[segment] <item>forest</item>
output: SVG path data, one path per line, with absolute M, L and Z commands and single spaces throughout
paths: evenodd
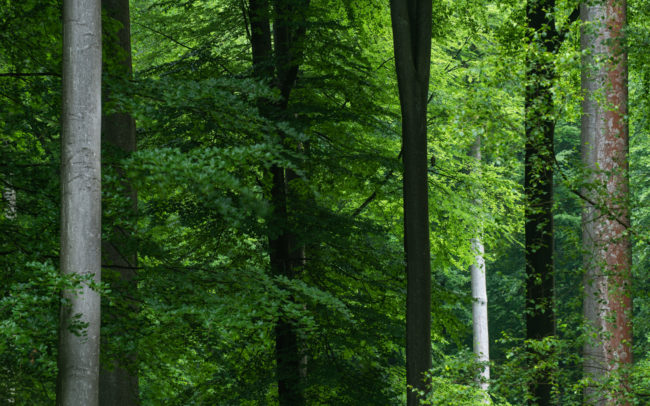
M 9 0 L 0 0 L 0 405 L 114 406 L 265 405 L 465 405 L 650 406 L 650 153 L 650 0 Z

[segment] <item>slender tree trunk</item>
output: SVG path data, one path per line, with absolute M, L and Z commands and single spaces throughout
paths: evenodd
M 5 199 L 6 205 L 4 214 L 7 219 L 15 219 L 17 215 L 16 204 L 16 193 L 14 189 L 8 187 L 3 190 L 2 197 L 4 201 Z
M 300 47 L 306 31 L 306 15 L 309 5 L 309 0 L 272 0 L 273 14 L 268 0 L 249 0 L 249 18 L 251 25 L 251 43 L 254 74 L 259 78 L 267 80 L 280 91 L 282 97 L 279 102 L 271 103 L 262 100 L 258 104 L 261 113 L 270 118 L 279 118 L 284 114 L 297 77 L 301 53 Z M 269 238 L 269 253 L 272 275 L 296 278 L 296 267 L 302 263 L 301 254 L 305 248 L 295 244 L 295 236 L 289 226 L 288 200 L 290 196 L 290 181 L 296 176 L 292 171 L 275 164 L 271 169 L 272 182 L 271 199 L 274 210 L 270 223 L 274 229 Z M 275 327 L 275 349 L 279 404 L 283 406 L 299 406 L 305 404 L 304 381 L 306 370 L 304 347 L 300 344 L 294 321 L 289 317 L 280 315 Z M 271 31 L 271 15 L 273 15 L 273 31 Z
M 426 114 L 430 67 L 432 8 L 432 2 L 423 0 L 392 0 L 391 5 L 391 15 L 394 43 L 394 49 L 402 117 L 403 163 L 404 235 L 407 281 L 406 336 L 406 359 L 407 385 L 423 391 L 427 387 L 423 374 L 431 368 L 431 275 L 428 208 L 428 174 Z M 419 403 L 417 394 L 408 389 L 407 404 L 413 406 Z
M 631 298 L 630 294 L 631 274 L 631 250 L 626 228 L 630 223 L 628 204 L 629 195 L 628 176 L 628 129 L 626 120 L 627 108 L 627 56 L 621 44 L 622 31 L 626 22 L 626 2 L 622 0 L 609 0 L 601 3 L 581 4 L 581 17 L 583 24 L 581 35 L 581 47 L 583 51 L 582 86 L 584 94 L 582 124 L 582 157 L 584 166 L 589 173 L 584 194 L 590 198 L 583 211 L 583 247 L 585 252 L 584 315 L 590 331 L 584 346 L 584 373 L 593 382 L 585 389 L 585 403 L 592 405 L 630 405 L 625 397 L 627 390 L 627 370 L 632 363 Z M 614 386 L 604 387 L 610 378 L 616 378 Z
M 16 199 L 16 190 L 8 186 L 2 191 L 2 198 L 5 202 L 4 215 L 7 220 L 15 220 L 17 216 Z M 6 394 L 3 395 L 2 401 L 7 404 L 15 404 L 15 386 L 5 386 L 7 389 Z M 3 374 L 6 376 L 11 376 L 15 372 L 5 366 L 3 366 Z M 9 379 L 10 383 L 13 379 Z
M 138 397 L 138 377 L 133 371 L 133 365 L 136 359 L 136 353 L 118 353 L 118 359 L 113 361 L 108 365 L 100 365 L 100 389 L 99 398 L 100 406 L 130 406 L 139 404 Z M 132 65 L 130 35 L 129 0 L 102 0 L 102 6 L 106 16 L 119 22 L 122 26 L 115 36 L 107 36 L 108 41 L 104 46 L 114 59 L 103 67 L 108 75 L 128 79 L 132 76 Z M 135 275 L 132 269 L 136 266 L 136 255 L 128 252 L 127 244 L 129 239 L 129 232 L 121 228 L 114 228 L 112 241 L 103 241 L 104 260 L 120 276 L 113 290 L 134 289 Z M 103 144 L 121 155 L 135 152 L 135 121 L 128 113 L 115 113 L 102 118 L 102 140 Z M 104 324 L 118 326 L 128 322 L 129 313 L 132 309 L 127 308 L 127 312 L 122 308 L 115 310 L 107 309 L 103 312 Z M 128 196 L 131 200 L 133 209 L 137 203 L 136 191 L 126 185 Z M 102 337 L 102 347 L 108 347 L 108 343 L 113 337 Z M 109 92 L 104 92 L 107 101 L 110 97 Z
M 472 250 L 475 256 L 475 263 L 470 266 L 473 304 L 472 310 L 473 318 L 473 334 L 474 342 L 473 349 L 479 361 L 486 364 L 481 373 L 482 380 L 480 384 L 481 387 L 486 393 L 489 388 L 490 368 L 488 364 L 490 359 L 489 353 L 488 307 L 487 304 L 486 273 L 484 254 L 484 247 L 480 235 L 480 227 L 476 237 L 472 238 L 471 243 Z M 481 139 L 478 135 L 474 144 L 473 143 L 471 154 L 476 161 L 477 167 L 481 162 Z M 489 403 L 489 397 L 486 395 L 486 403 Z M 481 205 L 480 200 L 475 203 Z
M 526 123 L 525 168 L 524 190 L 526 199 L 525 217 L 526 301 L 525 309 L 526 325 L 526 339 L 531 340 L 539 340 L 555 335 L 554 292 L 554 269 L 553 190 L 554 138 L 553 98 L 551 91 L 554 78 L 553 60 L 549 57 L 556 52 L 560 42 L 553 15 L 555 4 L 553 0 L 529 0 L 527 4 L 527 16 L 531 39 L 526 60 L 525 125 Z M 547 367 L 538 371 L 531 385 L 531 405 L 551 405 L 552 372 Z M 531 358 L 537 362 L 546 359 L 546 355 L 532 350 Z
M 298 336 L 291 318 L 281 314 L 275 326 L 275 346 L 279 404 L 285 406 L 304 405 L 305 401 L 301 376 L 301 353 L 298 341 Z M 295 265 L 292 259 L 295 254 L 292 243 L 293 237 L 291 231 L 287 229 L 288 216 L 287 207 L 288 183 L 285 169 L 275 165 L 272 169 L 273 180 L 272 197 L 274 222 L 282 230 L 278 236 L 269 239 L 271 269 L 273 275 L 286 277 L 290 279 L 295 277 Z
M 89 277 L 92 282 L 99 283 L 101 278 L 101 71 L 102 52 L 101 41 L 101 6 L 99 0 L 65 0 L 63 8 L 63 91 L 61 184 L 62 188 L 61 232 L 61 274 Z M 100 325 L 100 294 L 85 282 L 76 290 L 64 290 L 60 316 L 58 362 L 57 406 L 94 406 L 98 405 Z M 81 323 L 82 327 L 81 335 L 78 328 Z

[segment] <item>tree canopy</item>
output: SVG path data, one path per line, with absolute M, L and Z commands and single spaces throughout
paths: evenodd
M 136 405 L 402 405 L 407 401 L 407 260 L 404 248 L 404 165 L 411 150 L 404 150 L 396 49 L 407 42 L 393 41 L 390 1 L 362 0 L 130 0 L 130 51 L 124 47 L 125 23 L 103 8 L 102 121 L 121 116 L 135 123 L 135 148 L 102 142 L 102 282 L 92 282 L 93 275 L 62 272 L 61 193 L 63 80 L 63 6 L 68 0 L 0 1 L 0 382 L 0 404 L 47 405 L 57 401 L 59 311 L 70 299 L 60 293 L 87 290 L 101 294 L 101 364 L 106 372 L 121 367 L 137 386 Z M 468 405 L 583 404 L 583 390 L 594 385 L 583 373 L 583 345 L 594 338 L 582 313 L 585 271 L 581 211 L 589 203 L 607 214 L 607 187 L 595 181 L 581 160 L 582 72 L 589 68 L 579 41 L 589 27 L 576 16 L 577 1 L 538 2 L 546 20 L 531 30 L 525 2 L 481 0 L 436 0 L 431 9 L 430 80 L 422 93 L 426 146 L 419 181 L 426 186 L 431 287 L 430 338 L 432 366 L 419 389 L 422 405 Z M 631 244 L 632 362 L 613 371 L 597 390 L 628 404 L 645 404 L 650 396 L 650 203 L 650 1 L 629 0 L 621 52 L 627 52 L 629 76 L 626 123 L 629 127 L 629 222 L 624 232 Z M 544 169 L 551 171 L 554 280 L 552 301 L 532 309 L 525 292 L 535 283 L 527 269 L 526 214 L 539 206 L 526 195 L 525 162 L 531 139 L 531 94 L 544 88 L 536 118 L 549 125 L 554 144 L 544 157 Z M 471 267 L 476 260 L 475 238 L 483 242 L 487 285 L 491 379 L 481 383 L 483 366 L 473 354 Z M 526 334 L 533 310 L 553 311 L 555 332 L 534 337 Z M 66 332 L 83 340 L 89 329 L 82 317 L 73 318 Z M 540 376 L 547 377 L 549 400 L 534 399 Z M 103 141 L 123 130 L 103 126 Z M 283 351 L 290 351 L 289 367 L 281 368 Z M 415 22 L 411 2 L 407 0 L 404 12 Z M 540 47 L 553 31 L 553 49 Z M 471 152 L 479 138 L 480 161 Z M 603 95 L 594 98 L 610 112 Z M 293 389 L 283 396 L 283 382 Z

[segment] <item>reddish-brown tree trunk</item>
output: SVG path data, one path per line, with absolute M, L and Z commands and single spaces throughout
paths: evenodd
M 582 151 L 583 163 L 588 174 L 584 193 L 588 198 L 583 213 L 583 247 L 585 252 L 584 311 L 589 333 L 584 346 L 584 370 L 591 383 L 585 391 L 585 403 L 592 405 L 628 405 L 626 398 L 627 387 L 626 370 L 632 363 L 631 298 L 630 294 L 631 274 L 631 259 L 630 244 L 626 229 L 630 223 L 628 203 L 629 195 L 628 174 L 627 79 L 627 56 L 622 46 L 622 31 L 626 22 L 626 0 L 608 0 L 603 3 L 588 3 L 581 6 L 582 31 L 581 46 L 583 50 L 582 85 L 584 94 L 582 124 Z

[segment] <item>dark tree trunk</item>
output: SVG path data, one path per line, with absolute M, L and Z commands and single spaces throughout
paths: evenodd
M 279 403 L 284 406 L 295 405 L 304 405 L 305 401 L 301 376 L 301 355 L 299 349 L 298 338 L 294 324 L 290 318 L 281 314 L 275 326 L 275 348 Z M 287 200 L 288 188 L 286 169 L 275 165 L 272 169 L 272 183 L 271 200 L 274 208 L 273 217 L 273 224 L 281 231 L 278 235 L 269 238 L 271 270 L 274 276 L 283 276 L 290 279 L 295 277 L 295 264 L 292 258 L 296 257 L 292 233 L 288 226 Z
M 136 354 L 118 351 L 116 360 L 109 360 L 110 364 L 100 366 L 100 406 L 130 406 L 139 404 L 138 395 L 138 380 L 135 371 Z M 122 26 L 116 35 L 106 35 L 104 45 L 111 60 L 105 61 L 104 70 L 111 78 L 130 79 L 132 75 L 132 62 L 131 53 L 129 0 L 102 0 L 102 6 L 106 16 L 119 22 Z M 136 255 L 129 250 L 128 245 L 130 238 L 129 231 L 115 226 L 111 241 L 103 241 L 102 246 L 104 261 L 110 270 L 117 274 L 117 280 L 112 282 L 113 291 L 131 291 L 135 289 L 135 275 L 133 269 L 136 265 Z M 127 113 L 115 113 L 103 116 L 102 125 L 102 142 L 105 148 L 112 151 L 107 157 L 120 156 L 134 152 L 136 147 L 135 130 L 135 120 Z M 129 314 L 137 310 L 132 303 L 122 308 L 113 309 L 108 308 L 103 312 L 104 324 L 115 327 L 123 335 L 127 334 L 125 330 L 129 324 Z M 136 193 L 129 185 L 125 185 L 134 210 L 137 203 Z M 114 337 L 115 332 L 111 337 L 102 337 L 102 348 L 108 348 L 109 343 Z M 105 100 L 110 99 L 110 94 L 104 90 Z M 108 165 L 118 164 L 107 160 Z
M 309 0 L 272 0 L 273 13 L 268 0 L 249 0 L 249 19 L 251 23 L 251 43 L 254 74 L 261 79 L 269 81 L 271 85 L 279 89 L 282 96 L 279 102 L 271 103 L 263 100 L 259 101 L 258 106 L 262 114 L 270 118 L 282 117 L 288 105 L 290 95 L 297 77 L 300 62 L 302 42 L 306 31 L 306 15 L 309 5 Z M 296 176 L 291 170 L 275 165 L 271 169 L 272 182 L 271 201 L 274 211 L 270 223 L 272 230 L 269 236 L 269 253 L 272 275 L 294 278 L 303 247 L 295 245 L 295 236 L 289 225 L 288 201 L 290 197 L 289 182 Z M 279 403 L 283 406 L 305 405 L 303 377 L 307 373 L 294 321 L 281 314 L 275 328 L 275 345 Z M 269 28 L 273 14 L 273 32 Z
M 530 340 L 539 340 L 555 335 L 554 294 L 553 168 L 554 162 L 554 124 L 553 101 L 551 90 L 554 78 L 553 61 L 548 57 L 556 52 L 559 44 L 559 33 L 555 30 L 554 9 L 554 0 L 528 0 L 527 13 L 530 41 L 526 61 L 525 126 L 526 137 L 525 152 L 525 175 L 524 186 L 526 202 L 525 214 L 526 303 L 525 315 L 526 319 L 526 338 Z M 536 405 L 551 405 L 552 371 L 543 370 L 536 375 L 530 390 L 534 398 L 529 404 Z M 533 359 L 543 358 L 544 354 L 532 353 Z
M 101 6 L 99 0 L 65 0 L 63 6 L 62 145 L 61 168 L 61 274 L 68 276 L 89 277 L 93 283 L 100 283 L 101 279 L 101 82 L 102 56 L 101 33 Z M 60 314 L 56 405 L 61 406 L 98 406 L 99 381 L 100 317 L 100 294 L 85 281 L 78 290 L 64 290 Z
M 585 389 L 585 403 L 598 406 L 629 405 L 628 369 L 632 364 L 632 299 L 630 294 L 631 278 L 631 247 L 626 228 L 630 225 L 629 206 L 628 162 L 627 89 L 627 55 L 621 44 L 626 18 L 626 1 L 610 0 L 599 3 L 581 4 L 581 19 L 585 24 L 581 34 L 581 47 L 583 51 L 582 86 L 584 96 L 582 122 L 582 160 L 588 173 L 587 186 L 583 192 L 588 199 L 583 211 L 583 244 L 585 271 L 583 308 L 589 334 L 584 345 L 584 371 L 591 384 Z M 611 378 L 619 385 L 602 386 Z
M 391 5 L 391 14 L 394 42 L 394 49 L 402 117 L 403 163 L 404 235 L 407 281 L 406 338 L 406 360 L 407 384 L 422 391 L 427 386 L 423 374 L 431 368 L 431 276 L 428 208 L 428 183 L 427 134 L 426 119 L 430 64 L 432 5 L 431 1 L 419 0 L 392 0 Z M 418 395 L 409 390 L 407 396 L 409 406 L 418 405 Z

